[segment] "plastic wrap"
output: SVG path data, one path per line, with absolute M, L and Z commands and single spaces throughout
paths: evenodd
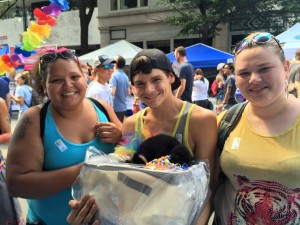
M 88 194 L 94 196 L 96 202 L 100 209 L 98 213 L 102 225 L 110 225 L 114 224 L 123 225 L 172 225 L 185 225 L 195 224 L 209 196 L 209 173 L 207 163 L 202 161 L 198 162 L 187 169 L 157 170 L 146 169 L 143 165 L 139 165 L 120 162 L 119 158 L 112 154 L 106 155 L 91 148 L 92 154 L 90 150 L 79 175 L 79 176 L 72 189 L 74 199 L 79 200 L 83 195 Z

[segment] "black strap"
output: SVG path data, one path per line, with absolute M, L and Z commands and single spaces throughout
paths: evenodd
M 90 99 L 100 110 L 104 113 L 106 117 L 109 122 L 111 121 L 107 111 L 103 105 L 98 101 L 92 98 L 88 97 L 88 99 Z
M 43 139 L 45 126 L 45 120 L 48 106 L 50 102 L 50 100 L 45 103 L 43 105 L 40 111 L 40 135 L 41 139 Z
M 225 142 L 230 133 L 235 127 L 239 121 L 244 110 L 244 109 L 248 102 L 243 102 L 245 103 L 240 103 L 233 106 L 227 111 L 221 120 L 220 125 L 218 131 L 218 141 L 217 145 L 219 153 L 219 155 L 221 155 L 223 148 Z
M 240 103 L 233 106 L 227 111 L 221 120 L 220 125 L 218 129 L 218 140 L 217 145 L 219 156 L 220 156 L 223 150 L 224 144 L 227 138 L 231 132 L 236 126 L 238 122 L 240 119 L 245 107 L 248 102 L 243 102 L 245 103 Z M 226 180 L 226 177 L 222 170 L 221 170 L 219 174 L 219 182 L 222 183 Z
M 26 102 L 24 98 L 24 103 L 29 109 L 30 107 Z
M 27 107 L 30 108 L 31 104 L 30 102 L 30 104 L 26 103 L 25 99 L 25 95 L 24 97 L 24 102 Z M 34 89 L 30 88 L 32 89 L 28 88 L 28 90 L 31 94 L 31 99 L 32 97 L 32 90 Z
M 43 139 L 45 127 L 45 120 L 48 107 L 50 100 L 43 104 L 43 105 L 40 111 L 40 137 Z M 109 122 L 110 120 L 110 118 L 107 111 L 103 105 L 99 102 L 96 100 L 92 98 L 87 98 L 90 100 L 104 113 L 108 120 Z

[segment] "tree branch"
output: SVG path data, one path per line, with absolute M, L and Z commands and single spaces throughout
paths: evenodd
M 0 15 L 0 19 L 2 19 L 3 16 L 15 5 L 18 1 L 19 0 L 15 0 L 15 2 L 11 5 Z

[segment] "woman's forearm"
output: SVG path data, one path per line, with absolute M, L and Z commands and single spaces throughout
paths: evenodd
M 12 196 L 19 197 L 27 199 L 35 199 L 47 197 L 57 193 L 71 187 L 74 182 L 78 176 L 81 168 L 82 164 L 77 164 L 77 165 L 57 170 L 49 171 L 34 171 L 21 174 L 20 173 L 8 174 L 7 178 L 7 183 L 9 191 Z M 16 166 L 13 170 L 17 170 Z

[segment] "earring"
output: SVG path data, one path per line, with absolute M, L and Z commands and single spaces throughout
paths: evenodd
M 285 91 L 286 97 L 287 99 L 289 94 L 288 89 L 288 80 L 285 80 Z

